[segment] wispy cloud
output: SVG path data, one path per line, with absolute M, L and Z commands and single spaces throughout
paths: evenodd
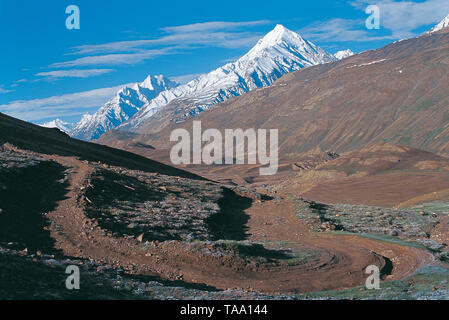
M 130 65 L 143 62 L 144 61 L 150 59 L 173 52 L 175 50 L 172 48 L 163 48 L 165 49 L 144 50 L 136 53 L 118 54 L 110 54 L 104 55 L 90 56 L 84 57 L 69 61 L 56 63 L 50 65 L 49 68 L 79 67 L 82 66 L 90 66 L 94 65 L 98 66 L 103 65 Z
M 36 74 L 36 76 L 44 77 L 45 79 L 52 80 L 57 80 L 63 78 L 85 78 L 97 76 L 109 73 L 116 71 L 113 69 L 74 69 L 70 70 L 59 70 L 47 72 L 41 72 Z
M 171 45 L 180 46 L 203 45 L 223 47 L 238 47 L 250 45 L 260 37 L 259 33 L 247 31 L 247 28 L 272 23 L 268 20 L 256 20 L 258 21 L 234 22 L 224 22 L 220 21 L 212 22 L 198 23 L 186 25 L 165 27 L 160 29 L 164 34 L 157 38 L 138 40 L 113 42 L 102 44 L 76 46 L 73 50 L 72 54 L 100 54 L 136 51 L 148 46 L 163 45 L 169 46 Z
M 423 2 L 384 0 L 379 0 L 375 2 L 368 0 L 353 0 L 351 5 L 363 12 L 361 19 L 350 19 L 336 18 L 326 21 L 317 22 L 298 31 L 306 37 L 318 41 L 354 41 L 361 42 L 383 40 L 393 40 L 407 38 L 419 35 L 418 29 L 424 26 L 435 24 L 445 17 L 449 12 L 449 1 L 445 0 L 428 0 Z M 366 7 L 373 4 L 379 5 L 380 11 L 380 17 L 381 31 L 388 31 L 381 34 L 378 32 L 366 29 L 365 24 L 365 18 L 369 16 L 364 14 Z
M 1 86 L 0 87 L 0 94 L 4 94 L 7 93 L 12 92 L 15 90 L 11 90 L 5 89 Z
M 267 20 L 255 20 L 257 21 L 233 22 L 216 21 L 212 22 L 198 23 L 186 25 L 165 27 L 162 30 L 173 33 L 179 33 L 200 32 L 209 32 L 218 30 L 233 29 L 237 28 L 264 25 L 271 23 L 271 21 Z
M 118 86 L 62 95 L 39 99 L 14 101 L 7 104 L 0 105 L 0 112 L 2 112 L 21 119 L 29 121 L 37 121 L 43 119 L 67 116 L 81 115 L 90 109 L 95 109 L 100 107 L 106 102 L 120 89 L 126 85 Z
M 381 40 L 394 38 L 392 35 L 380 36 L 375 35 L 367 29 L 362 29 L 365 25 L 365 20 L 345 19 L 337 18 L 324 22 L 315 23 L 300 30 L 298 32 L 307 38 L 317 41 L 359 41 L 359 42 Z
M 147 60 L 156 58 L 160 56 L 179 53 L 202 46 L 207 46 L 231 48 L 247 47 L 255 44 L 262 35 L 258 32 L 248 31 L 249 28 L 272 23 L 268 20 L 258 20 L 254 21 L 232 22 L 217 21 L 165 27 L 158 30 L 162 33 L 159 37 L 154 37 L 150 39 L 111 42 L 102 44 L 84 45 L 73 47 L 68 56 L 79 55 L 79 58 L 53 63 L 47 67 L 55 69 L 64 68 L 75 68 L 91 66 L 108 66 L 133 65 L 141 63 Z M 36 76 L 44 76 L 44 74 L 51 79 L 65 78 L 70 77 L 70 73 L 60 72 L 58 75 L 55 70 L 46 73 L 42 72 Z M 79 73 L 74 72 L 72 77 L 78 77 Z M 91 74 L 88 76 L 93 76 L 97 74 Z M 82 74 L 87 76 L 87 72 Z
M 16 81 L 13 81 L 15 82 L 11 84 L 12 89 L 13 88 L 17 88 L 18 87 L 20 83 L 24 83 L 29 81 L 26 79 L 20 79 Z
M 445 0 L 430 0 L 417 2 L 411 1 L 379 0 L 375 3 L 369 0 L 356 0 L 351 4 L 355 7 L 364 10 L 370 4 L 374 4 L 379 5 L 380 11 L 381 27 L 391 30 L 392 34 L 395 38 L 403 38 L 417 35 L 416 30 L 420 27 L 438 23 L 441 20 L 449 13 L 449 1 Z

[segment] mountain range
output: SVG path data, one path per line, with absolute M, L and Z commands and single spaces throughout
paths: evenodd
M 68 133 L 74 128 L 74 124 L 63 121 L 61 119 L 57 118 L 57 119 L 41 124 L 42 127 L 51 128 L 57 128 L 63 132 Z
M 297 154 L 310 151 L 319 146 L 320 150 L 340 153 L 359 149 L 374 143 L 386 142 L 414 147 L 442 155 L 449 154 L 449 62 L 449 28 L 443 28 L 418 37 L 395 42 L 379 49 L 366 51 L 342 60 L 310 67 L 287 74 L 270 86 L 261 90 L 255 90 L 235 99 L 231 99 L 198 116 L 204 130 L 208 128 L 279 128 L 279 153 L 294 160 Z M 169 135 L 174 128 L 182 127 L 191 130 L 192 118 L 176 124 L 156 115 L 147 124 L 130 134 L 118 128 L 109 132 L 100 139 L 101 143 L 145 154 L 149 151 L 136 147 L 136 143 L 150 145 L 158 149 L 170 148 Z M 171 103 L 164 108 L 165 114 L 177 109 L 178 103 Z M 150 125 L 160 129 L 154 133 L 149 130 Z
M 191 82 L 192 86 L 179 85 L 162 76 L 149 76 L 144 82 L 125 86 L 104 106 L 76 126 L 81 139 L 99 138 L 93 142 L 70 138 L 70 125 L 58 119 L 39 126 L 0 113 L 0 299 L 202 299 L 206 300 L 353 299 L 449 299 L 449 157 L 449 27 L 442 27 L 415 38 L 394 42 L 382 48 L 353 55 L 348 51 L 332 56 L 279 25 L 242 58 Z M 260 163 L 231 165 L 184 164 L 174 167 L 169 159 L 171 130 L 182 128 L 191 131 L 193 120 L 201 120 L 202 129 L 251 128 L 279 129 L 279 164 L 276 176 L 259 175 Z M 382 276 L 380 290 L 363 290 L 367 277 L 367 267 L 377 266 Z M 77 284 L 81 273 L 81 290 L 67 290 L 69 283 Z M 68 267 L 75 271 L 68 279 Z
M 109 130 L 118 126 L 123 130 L 135 131 L 142 127 L 156 113 L 171 102 L 178 102 L 183 105 L 171 113 L 163 114 L 171 121 L 180 121 L 188 116 L 194 116 L 215 104 L 223 102 L 234 96 L 239 96 L 256 88 L 267 87 L 283 75 L 309 66 L 336 61 L 336 60 L 349 55 L 353 52 L 349 50 L 340 53 L 335 57 L 309 41 L 304 39 L 298 34 L 278 24 L 274 29 L 264 37 L 246 54 L 236 61 L 225 65 L 182 85 L 178 85 L 162 76 L 149 76 L 143 83 L 123 88 L 93 115 L 86 114 L 70 133 L 73 137 L 85 140 L 91 140 L 96 139 Z M 152 128 L 144 127 L 151 131 L 155 131 L 158 127 Z
M 102 134 L 124 122 L 130 118 L 159 94 L 164 91 L 176 87 L 178 84 L 170 80 L 161 75 L 154 76 L 150 75 L 142 82 L 127 86 L 118 91 L 115 96 L 111 99 L 94 114 L 85 114 L 77 125 L 69 132 L 72 137 L 84 140 L 90 140 L 99 138 Z
M 68 133 L 73 137 L 85 140 L 93 140 L 98 139 L 105 133 L 113 129 L 117 129 L 123 132 L 142 134 L 156 134 L 162 131 L 169 124 L 182 122 L 215 105 L 259 88 L 265 88 L 270 86 L 278 79 L 286 74 L 313 66 L 332 63 L 352 57 L 354 53 L 349 49 L 340 51 L 332 55 L 282 25 L 278 25 L 264 37 L 246 54 L 236 61 L 225 65 L 182 85 L 171 81 L 162 75 L 156 76 L 149 75 L 144 82 L 126 86 L 122 89 L 93 115 L 89 114 L 84 115 L 81 121 L 71 129 L 69 124 L 62 125 L 50 124 Z M 449 15 L 428 32 L 426 35 L 442 32 L 449 23 Z M 377 60 L 365 62 L 368 64 L 377 62 Z M 395 45 L 405 40 L 391 44 Z
M 355 54 L 354 53 L 352 50 L 348 49 L 346 50 L 342 50 L 335 53 L 334 56 L 336 59 L 341 60 L 343 59 L 351 56 Z

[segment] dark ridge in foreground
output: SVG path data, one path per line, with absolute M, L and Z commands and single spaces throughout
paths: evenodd
M 55 209 L 57 202 L 65 198 L 67 183 L 59 181 L 64 177 L 63 172 L 65 168 L 55 162 L 45 161 L 24 167 L 13 167 L 8 169 L 4 167 L 5 162 L 0 159 L 0 245 L 3 244 L 13 243 L 18 245 L 20 249 L 26 248 L 33 252 L 38 251 L 56 253 L 54 249 L 54 239 L 51 238 L 47 227 L 49 223 L 45 216 L 46 213 Z
M 9 143 L 19 148 L 33 151 L 38 153 L 51 154 L 56 154 L 62 156 L 75 156 L 81 159 L 95 162 L 98 161 L 115 166 L 123 167 L 134 170 L 140 170 L 148 172 L 156 172 L 171 176 L 177 176 L 194 179 L 205 179 L 191 173 L 178 169 L 169 166 L 132 153 L 97 144 L 86 142 L 71 138 L 66 134 L 57 129 L 49 128 L 44 128 L 0 113 L 0 144 Z

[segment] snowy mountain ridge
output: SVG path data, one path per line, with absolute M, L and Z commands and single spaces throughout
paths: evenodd
M 68 133 L 72 130 L 75 125 L 71 123 L 65 122 L 57 118 L 57 119 L 47 122 L 40 124 L 40 126 L 48 128 L 57 128 L 62 131 L 66 133 Z
M 336 61 L 335 57 L 294 32 L 278 24 L 274 29 L 267 34 L 247 53 L 235 62 L 229 63 L 210 72 L 202 75 L 183 85 L 179 85 L 162 76 L 150 76 L 142 83 L 124 87 L 110 100 L 94 114 L 86 114 L 70 133 L 73 137 L 85 140 L 91 140 L 96 139 L 109 130 L 118 127 L 122 130 L 136 130 L 157 112 L 163 112 L 163 108 L 175 99 L 183 102 L 184 108 L 174 115 L 172 120 L 177 121 L 187 116 L 194 116 L 216 104 L 223 102 L 231 97 L 240 95 L 257 88 L 269 86 L 284 74 L 314 65 Z
M 173 100 L 182 99 L 187 106 L 183 113 L 173 120 L 179 120 L 188 115 L 193 116 L 218 103 L 223 102 L 231 97 L 240 95 L 256 88 L 269 86 L 284 74 L 314 65 L 336 61 L 335 57 L 312 43 L 304 39 L 298 34 L 278 24 L 274 29 L 261 39 L 250 51 L 235 62 L 229 63 L 176 88 L 162 92 L 154 99 L 139 110 L 134 117 L 120 126 L 121 129 L 135 131 L 152 116 Z
M 434 27 L 429 31 L 429 33 L 433 33 L 441 30 L 447 27 L 449 27 L 449 15 L 448 15 Z
M 147 104 L 161 92 L 165 90 L 178 86 L 175 82 L 169 80 L 162 75 L 149 75 L 143 82 L 123 87 L 116 95 L 112 98 L 96 112 L 93 114 L 85 114 L 80 121 L 69 133 L 72 137 L 84 140 L 91 140 L 99 138 L 102 134 L 129 119 L 142 107 Z
M 352 50 L 348 49 L 344 50 L 342 50 L 335 53 L 334 56 L 336 59 L 341 60 L 354 55 L 355 54 Z

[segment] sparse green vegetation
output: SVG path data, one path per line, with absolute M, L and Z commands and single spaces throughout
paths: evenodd
M 326 205 L 293 197 L 291 199 L 294 205 L 298 218 L 302 219 L 313 231 L 322 232 L 330 232 L 337 234 L 358 236 L 400 245 L 429 250 L 439 259 L 446 261 L 449 255 L 446 250 L 444 244 L 438 242 L 434 239 L 430 239 L 430 232 L 439 222 L 442 215 L 449 214 L 449 202 L 433 202 L 402 209 L 386 208 L 360 205 L 338 204 Z
M 371 239 L 384 242 L 397 244 L 399 245 L 421 249 L 426 250 L 427 248 L 423 245 L 417 242 L 411 241 L 407 241 L 394 236 L 392 236 L 381 234 L 377 234 L 357 233 L 341 231 L 333 231 L 330 233 L 337 235 L 350 235 L 365 238 Z
M 443 300 L 449 299 L 449 270 L 447 269 L 435 266 L 429 266 L 420 269 L 416 274 L 405 279 L 398 281 L 382 282 L 380 290 L 368 290 L 363 286 L 345 290 L 325 291 L 313 293 L 301 294 L 296 296 L 297 299 L 351 299 L 390 300 L 420 299 L 435 300 Z

